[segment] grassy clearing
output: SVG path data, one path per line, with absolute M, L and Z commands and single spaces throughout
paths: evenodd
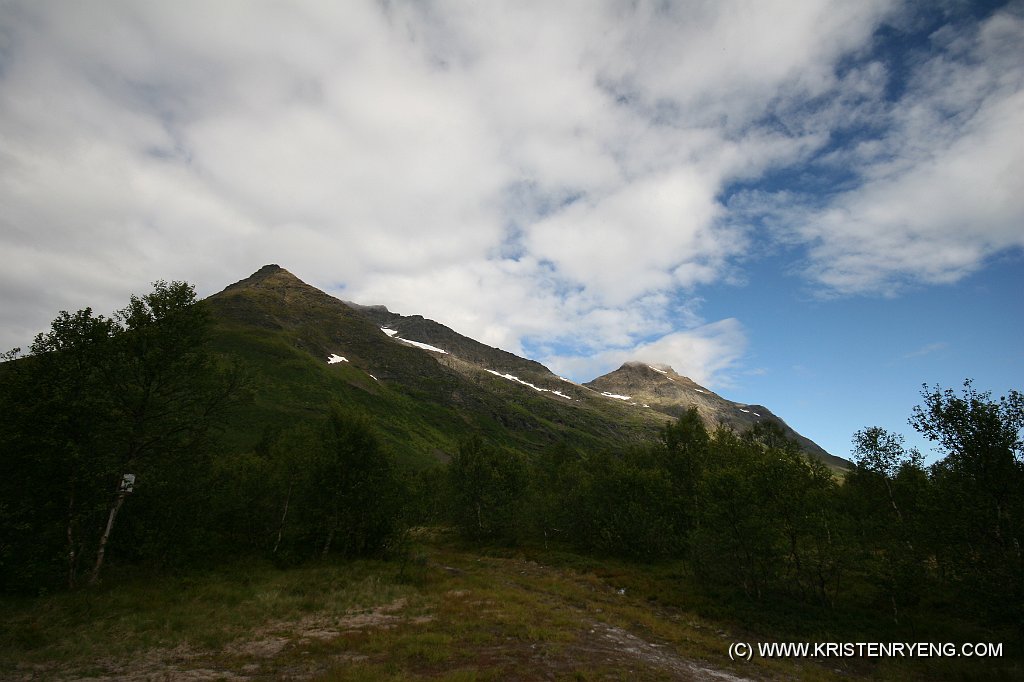
M 640 567 L 556 552 L 501 550 L 480 554 L 434 536 L 417 549 L 426 559 L 401 573 L 397 564 L 369 561 L 321 564 L 282 570 L 263 564 L 240 563 L 220 570 L 177 577 L 138 578 L 93 591 L 0 602 L 0 677 L 7 679 L 71 679 L 79 677 L 143 679 L 157 675 L 190 676 L 194 679 L 451 680 L 561 679 L 570 680 L 654 680 L 702 678 L 712 673 L 748 678 L 847 679 L 851 675 L 896 679 L 933 677 L 943 671 L 934 664 L 879 666 L 858 661 L 762 660 L 732 664 L 726 655 L 729 642 L 757 638 L 737 626 L 702 617 L 687 605 L 687 579 L 668 566 Z M 947 669 L 955 675 L 1011 678 L 1016 670 L 987 661 Z
M 230 643 L 274 622 L 296 622 L 314 613 L 342 613 L 363 605 L 385 603 L 404 597 L 416 597 L 415 589 L 381 577 L 394 570 L 377 562 L 354 562 L 341 567 L 329 565 L 310 566 L 281 571 L 264 564 L 240 564 L 218 570 L 179 577 L 141 578 L 114 586 L 29 600 L 6 600 L 2 607 L 6 615 L 0 628 L 0 670 L 9 671 L 25 665 L 75 665 L 107 659 L 126 660 L 144 650 L 181 648 L 216 651 Z

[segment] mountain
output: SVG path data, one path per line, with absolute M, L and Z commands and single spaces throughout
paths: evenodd
M 694 404 L 709 425 L 722 423 L 741 431 L 760 419 L 773 419 L 802 444 L 803 450 L 837 468 L 849 466 L 791 429 L 764 407 L 733 404 L 666 367 L 630 363 L 587 384 L 577 384 L 557 376 L 542 364 L 475 341 L 437 322 L 416 315 L 402 316 L 383 307 L 344 302 L 308 285 L 279 265 L 269 265 L 207 299 L 215 321 L 214 343 L 218 350 L 240 362 L 257 383 L 253 401 L 230 426 L 228 436 L 244 447 L 254 447 L 290 425 L 322 413 L 334 401 L 373 416 L 394 452 L 412 466 L 426 466 L 453 453 L 463 437 L 476 432 L 499 444 L 535 454 L 561 441 L 582 449 L 635 444 L 651 440 L 667 422 Z
M 725 425 L 737 432 L 747 431 L 760 421 L 772 421 L 779 425 L 787 436 L 796 441 L 806 453 L 820 459 L 833 468 L 849 468 L 849 461 L 830 454 L 811 440 L 801 435 L 763 405 L 737 403 L 726 399 L 677 373 L 668 365 L 651 365 L 639 362 L 627 362 L 618 369 L 583 385 L 607 395 L 615 395 L 623 399 L 627 396 L 634 402 L 678 419 L 690 406 L 695 407 L 710 428 Z
M 379 326 L 390 335 L 398 339 L 412 339 L 441 349 L 463 360 L 490 369 L 547 380 L 556 378 L 547 367 L 533 360 L 525 359 L 503 350 L 491 347 L 459 334 L 446 326 L 418 315 L 406 316 L 391 312 L 384 306 L 367 306 L 346 302 L 351 307 Z
M 425 336 L 436 343 L 445 343 L 471 359 L 464 360 L 418 338 L 382 331 L 377 311 L 369 315 L 310 286 L 277 265 L 269 265 L 207 299 L 215 324 L 213 343 L 216 350 L 240 363 L 256 384 L 252 403 L 240 412 L 225 434 L 233 448 L 253 448 L 294 424 L 320 416 L 333 401 L 373 416 L 393 452 L 410 466 L 426 466 L 453 453 L 462 439 L 476 432 L 495 443 L 527 452 L 538 452 L 560 441 L 581 448 L 596 448 L 615 443 L 638 443 L 650 439 L 664 423 L 664 417 L 630 414 L 617 405 L 594 405 L 581 410 L 570 395 L 589 391 L 557 378 L 542 366 L 483 345 L 464 337 Z M 422 322 L 439 334 L 456 334 L 438 324 Z M 481 365 L 493 356 L 494 366 Z

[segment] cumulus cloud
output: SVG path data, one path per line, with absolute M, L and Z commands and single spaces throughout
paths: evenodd
M 0 19 L 0 238 L 8 264 L 0 273 L 2 345 L 22 345 L 61 308 L 116 309 L 156 278 L 189 279 L 206 295 L 268 262 L 278 262 L 313 284 L 350 299 L 433 317 L 471 336 L 519 352 L 533 351 L 568 371 L 603 371 L 629 354 L 670 364 L 708 383 L 725 380 L 742 361 L 744 330 L 738 320 L 705 321 L 699 313 L 700 288 L 733 276 L 766 236 L 755 228 L 769 224 L 772 238 L 806 250 L 806 276 L 839 293 L 879 291 L 899 279 L 946 282 L 974 269 L 990 254 L 1021 243 L 1021 146 L 1006 142 L 1021 126 L 1021 17 L 1004 10 L 983 24 L 939 30 L 916 63 L 908 91 L 888 99 L 891 67 L 871 53 L 873 37 L 882 23 L 905 21 L 908 9 L 883 1 L 621 3 L 299 2 L 140 3 L 113 0 L 101 4 L 10 2 Z M 823 197 L 760 184 L 770 174 L 795 168 L 826 175 L 830 168 L 850 168 L 854 179 Z M 851 127 L 875 132 L 849 137 Z
M 853 166 L 861 180 L 822 206 L 809 207 L 792 195 L 770 197 L 778 227 L 794 232 L 798 240 L 809 244 L 807 275 L 826 286 L 827 294 L 898 293 L 907 283 L 951 283 L 982 267 L 988 257 L 1006 249 L 1024 246 L 1024 178 L 1016 170 L 1024 165 L 1024 149 L 1020 131 L 1024 129 L 1024 66 L 1018 47 L 1024 43 L 1024 17 L 1007 12 L 996 14 L 973 31 L 951 34 L 948 28 L 931 36 L 933 51 L 912 69 L 906 94 L 877 115 L 886 125 L 880 135 L 833 154 L 828 163 Z
M 663 174 L 653 174 L 593 201 L 582 199 L 530 226 L 525 244 L 531 254 L 554 263 L 561 275 L 581 284 L 612 305 L 623 305 L 647 291 L 672 289 L 673 285 L 690 286 L 716 279 L 722 261 L 736 250 L 737 245 L 724 230 L 710 229 L 718 212 L 713 189 L 707 186 L 707 179 L 687 167 Z
M 628 347 L 608 348 L 590 356 L 552 356 L 544 358 L 545 363 L 558 373 L 582 377 L 595 377 L 632 360 L 658 364 L 669 364 L 677 373 L 689 377 L 702 385 L 730 386 L 729 374 L 746 349 L 747 343 L 746 335 L 741 323 L 732 317 L 689 330 L 670 333 L 648 342 L 644 342 Z

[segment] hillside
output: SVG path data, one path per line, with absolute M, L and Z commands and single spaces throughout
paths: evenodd
M 534 453 L 561 441 L 579 448 L 603 447 L 613 443 L 632 444 L 654 439 L 665 424 L 694 405 L 709 425 L 723 424 L 742 432 L 759 419 L 776 420 L 811 454 L 840 469 L 846 464 L 795 432 L 763 406 L 738 406 L 670 370 L 632 363 L 582 386 L 557 376 L 542 364 L 475 341 L 437 322 L 415 315 L 406 317 L 382 307 L 343 302 L 307 284 L 280 266 L 269 265 L 207 299 L 217 323 L 216 346 L 223 354 L 241 359 L 259 386 L 254 403 L 232 426 L 233 438 L 253 442 L 278 427 L 321 411 L 333 400 L 385 418 L 379 420 L 386 439 L 400 457 L 421 467 L 451 454 L 462 437 L 477 432 L 496 442 Z
M 804 452 L 820 459 L 833 468 L 848 468 L 848 460 L 831 455 L 815 443 L 797 432 L 763 405 L 737 403 L 726 399 L 677 373 L 667 365 L 655 366 L 637 362 L 628 362 L 616 370 L 584 384 L 596 391 L 629 399 L 634 404 L 641 404 L 673 417 L 678 417 L 690 407 L 696 407 L 708 427 L 712 429 L 719 425 L 727 426 L 737 432 L 747 431 L 759 422 L 770 421 L 780 425 L 787 436 L 799 443 Z
M 579 395 L 590 391 L 562 381 L 540 366 L 494 349 L 496 370 L 449 353 L 423 349 L 423 339 L 394 337 L 381 330 L 379 323 L 352 307 L 308 285 L 278 266 L 267 266 L 207 299 L 215 321 L 214 347 L 223 355 L 240 362 L 255 383 L 253 403 L 238 413 L 230 425 L 228 436 L 238 447 L 252 447 L 268 435 L 295 422 L 321 415 L 332 401 L 372 415 L 390 448 L 407 464 L 425 466 L 448 457 L 464 437 L 476 433 L 495 443 L 534 453 L 561 441 L 580 448 L 602 447 L 612 443 L 640 443 L 653 437 L 666 421 L 664 415 L 640 413 L 604 399 L 585 404 L 554 394 L 559 388 Z M 537 381 L 546 372 L 548 391 L 537 390 L 505 376 L 512 369 Z M 460 336 L 461 348 L 478 349 L 484 346 Z M 434 335 L 426 338 L 456 348 L 449 337 Z

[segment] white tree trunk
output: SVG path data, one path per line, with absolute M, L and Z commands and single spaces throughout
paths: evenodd
M 94 585 L 98 583 L 100 574 L 104 560 L 106 546 L 110 536 L 118 513 L 124 501 L 128 491 L 120 488 L 115 503 L 111 508 L 106 527 L 100 541 L 97 553 L 96 562 L 89 580 L 89 585 Z

